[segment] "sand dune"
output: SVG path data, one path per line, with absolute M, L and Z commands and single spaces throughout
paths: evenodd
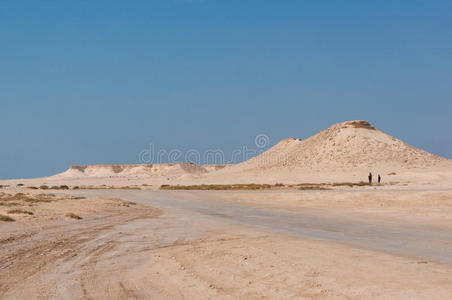
M 416 148 L 377 129 L 368 122 L 359 120 L 338 123 L 305 140 L 297 138 L 284 139 L 265 152 L 247 161 L 207 175 L 207 181 L 212 182 L 227 182 L 231 181 L 268 183 L 281 182 L 287 183 L 304 182 L 348 181 L 365 180 L 368 172 L 380 173 L 384 176 L 391 174 L 390 180 L 395 181 L 413 182 L 417 180 L 433 182 L 448 181 L 452 179 L 452 161 Z
M 400 168 L 425 168 L 439 166 L 450 161 L 446 159 L 413 147 L 404 142 L 378 130 L 366 121 L 348 121 L 333 125 L 329 128 L 305 140 L 293 138 L 283 140 L 267 151 L 243 163 L 236 165 L 241 169 L 289 167 L 318 168 L 324 169 L 341 167 L 348 168 L 384 166 L 389 164 L 393 167 Z

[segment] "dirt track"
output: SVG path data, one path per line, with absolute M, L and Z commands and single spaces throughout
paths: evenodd
M 40 228 L 12 233 L 0 241 L 0 299 L 208 299 L 267 298 L 277 299 L 348 298 L 434 298 L 443 299 L 452 296 L 452 270 L 448 256 L 452 239 L 448 231 L 426 226 L 410 226 L 394 219 L 388 224 L 377 218 L 351 218 L 332 212 L 328 215 L 325 211 L 304 210 L 294 213 L 283 209 L 272 210 L 232 204 L 215 197 L 215 193 L 175 193 L 144 191 L 79 191 L 88 196 L 114 196 L 163 209 L 161 212 L 147 205 L 128 209 L 120 213 L 61 224 L 47 224 Z
M 88 294 L 86 286 L 92 284 L 93 269 L 98 261 L 99 257 L 107 253 L 122 255 L 118 249 L 121 245 L 121 240 L 127 239 L 128 232 L 117 231 L 122 224 L 129 224 L 153 217 L 158 216 L 158 211 L 153 209 L 134 208 L 129 210 L 124 214 L 120 213 L 83 220 L 83 222 L 75 221 L 68 224 L 51 224 L 38 228 L 27 230 L 19 235 L 12 234 L 11 237 L 0 240 L 0 271 L 0 295 L 2 299 L 14 299 L 59 298 L 67 296 L 69 298 L 87 298 Z M 117 282 L 117 288 L 121 288 L 121 282 Z M 117 259 L 121 259 L 115 255 Z M 114 285 L 111 289 L 115 289 Z

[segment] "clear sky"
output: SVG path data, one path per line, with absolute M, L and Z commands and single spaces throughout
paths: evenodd
M 415 146 L 452 159 L 452 1 L 264 1 L 231 0 L 91 1 L 0 1 L 0 178 L 22 178 L 48 175 L 62 171 L 72 164 L 138 163 L 140 152 L 151 144 L 162 149 L 221 149 L 227 153 L 244 145 L 252 145 L 257 134 L 267 134 L 273 144 L 286 137 L 305 138 L 335 123 L 352 119 L 366 119 L 378 128 Z

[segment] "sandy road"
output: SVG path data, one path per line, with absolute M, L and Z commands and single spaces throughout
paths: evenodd
M 213 192 L 178 192 L 144 191 L 88 191 L 88 195 L 104 195 L 113 196 L 160 208 L 180 217 L 191 218 L 202 224 L 199 220 L 207 219 L 219 224 L 231 224 L 249 226 L 304 238 L 314 238 L 340 242 L 367 249 L 387 252 L 403 256 L 414 257 L 452 264 L 452 232 L 449 227 L 441 228 L 416 224 L 403 223 L 395 219 L 387 218 L 374 218 L 368 215 L 360 217 L 330 211 L 310 209 L 305 208 L 295 212 L 281 209 L 268 209 L 231 204 L 218 200 Z
M 0 299 L 225 299 L 248 298 L 300 299 L 325 298 L 402 298 L 411 299 L 416 296 L 442 299 L 452 295 L 451 268 L 452 233 L 447 229 L 402 223 L 389 219 L 349 216 L 332 212 L 305 210 L 296 212 L 279 209 L 273 210 L 232 204 L 216 199 L 214 193 L 104 190 L 76 191 L 86 196 L 116 197 L 143 204 L 124 213 L 95 217 L 62 225 L 48 225 L 41 229 L 29 230 L 0 242 Z M 146 205 L 161 209 L 161 215 Z

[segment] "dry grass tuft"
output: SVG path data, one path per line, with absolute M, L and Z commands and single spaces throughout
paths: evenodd
M 70 188 L 66 185 L 62 185 L 58 186 L 53 186 L 48 189 L 57 190 L 67 190 Z
M 2 215 L 0 215 L 0 221 L 8 222 L 12 222 L 15 221 L 14 219 L 8 216 Z
M 19 209 L 13 209 L 15 210 L 11 210 L 6 213 L 11 214 L 22 214 L 33 215 L 33 212 L 29 211 L 27 211 Z
M 141 190 L 141 187 L 137 186 L 119 186 L 121 187 L 115 186 L 108 186 L 104 185 L 96 186 L 89 185 L 91 186 L 81 186 L 76 188 L 79 189 L 85 189 L 89 190 L 93 189 L 116 190 L 114 189 L 127 190 Z
M 229 185 L 217 184 L 203 184 L 199 185 L 161 185 L 159 189 L 166 190 L 255 190 L 267 188 L 271 188 L 271 185 L 265 184 L 233 184 Z
M 347 186 L 352 187 L 357 186 L 359 187 L 364 186 L 368 186 L 372 185 L 368 182 L 361 181 L 357 183 L 355 182 L 344 182 L 334 183 L 331 185 L 335 187 L 340 186 Z
M 65 215 L 66 217 L 78 220 L 80 220 L 83 218 L 81 217 L 80 216 L 73 213 L 66 213 Z
M 0 202 L 19 201 L 24 201 L 29 203 L 46 202 L 50 202 L 56 200 L 55 195 L 53 194 L 46 194 L 30 195 L 22 193 L 18 193 L 14 194 L 0 194 Z
M 71 197 L 69 199 L 73 200 L 77 200 L 86 199 L 86 197 L 82 196 L 70 196 Z

